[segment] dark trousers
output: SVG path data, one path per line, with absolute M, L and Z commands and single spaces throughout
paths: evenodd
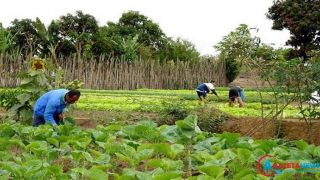
M 45 123 L 45 121 L 43 116 L 38 116 L 34 114 L 33 117 L 33 126 L 36 127 L 40 125 L 46 124 Z M 60 115 L 58 114 L 56 114 L 53 116 L 56 123 L 58 126 L 60 123 L 60 121 L 58 116 Z
M 201 100 L 201 97 L 205 98 L 207 94 L 206 92 L 202 91 L 196 91 L 197 94 L 200 100 Z

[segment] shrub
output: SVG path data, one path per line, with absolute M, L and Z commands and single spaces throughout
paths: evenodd
M 188 113 L 188 111 L 187 107 L 185 103 L 181 101 L 177 101 L 177 102 L 170 103 L 164 102 L 162 104 L 163 109 L 161 111 L 163 118 L 159 123 L 162 124 L 168 124 L 170 125 L 175 124 L 176 119 L 177 120 L 181 120 L 187 117 Z
M 238 75 L 240 71 L 240 66 L 238 62 L 234 59 L 226 59 L 226 76 L 229 82 L 232 82 Z
M 0 93 L 0 107 L 4 107 L 6 110 L 10 109 L 13 105 L 17 104 L 19 101 L 16 97 L 23 92 L 21 91 L 23 90 L 13 89 L 4 89 L 6 90 L 1 90 Z
M 221 128 L 223 124 L 226 120 L 230 119 L 230 117 L 226 114 L 217 109 L 213 108 L 210 108 L 202 107 L 194 110 L 198 117 L 198 125 L 202 131 L 214 132 L 217 133 L 221 132 Z

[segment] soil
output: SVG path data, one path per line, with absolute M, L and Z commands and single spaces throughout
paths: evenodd
M 94 128 L 99 124 L 100 124 L 104 125 L 116 122 L 116 123 L 127 124 L 131 124 L 137 121 L 146 120 L 153 120 L 158 122 L 161 118 L 162 117 L 158 115 L 160 114 L 152 113 L 130 112 L 124 112 L 104 111 L 83 111 L 77 110 L 72 112 L 66 113 L 65 117 L 66 116 L 76 117 L 75 118 L 76 124 L 84 128 Z
M 260 87 L 266 86 L 266 84 L 265 84 L 261 81 L 260 81 L 256 79 L 251 77 L 255 77 L 258 75 L 254 75 L 250 73 L 246 72 L 241 72 L 234 81 L 229 84 L 231 84 L 239 86 L 246 88 L 255 87 L 257 87 L 257 85 Z
M 256 139 L 268 139 L 278 137 L 287 140 L 298 140 L 302 139 L 312 144 L 320 145 L 320 122 L 315 121 L 311 123 L 311 133 L 310 131 L 311 136 L 308 136 L 308 127 L 306 123 L 302 121 L 295 119 L 286 119 L 279 123 L 275 123 L 270 120 L 263 121 L 258 118 L 247 117 L 238 118 L 226 121 L 223 126 L 223 131 L 234 132 L 239 133 L 243 136 L 250 136 Z

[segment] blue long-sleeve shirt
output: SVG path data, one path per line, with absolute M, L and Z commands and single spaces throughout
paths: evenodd
M 53 125 L 57 125 L 54 119 L 54 115 L 59 114 L 63 112 L 67 105 L 67 104 L 64 99 L 65 95 L 68 91 L 67 89 L 56 89 L 58 90 L 53 90 L 46 93 L 39 98 L 36 102 L 34 108 L 34 114 L 37 116 L 43 117 L 46 123 L 49 123 Z

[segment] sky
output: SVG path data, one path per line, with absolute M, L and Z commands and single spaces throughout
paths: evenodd
M 101 27 L 109 21 L 116 23 L 123 13 L 130 10 L 137 11 L 146 16 L 159 25 L 160 27 L 168 37 L 181 38 L 192 42 L 201 55 L 213 55 L 217 54 L 213 46 L 219 42 L 227 35 L 241 24 L 246 24 L 250 27 L 259 29 L 258 33 L 251 32 L 255 35 L 260 37 L 262 42 L 277 47 L 283 47 L 286 41 L 289 37 L 289 32 L 286 30 L 280 31 L 272 30 L 272 21 L 266 18 L 267 9 L 272 6 L 274 0 L 49 0 L 3 0 L 0 9 L 0 20 L 4 27 L 8 27 L 15 18 L 19 19 L 28 18 L 35 20 L 36 16 L 40 18 L 42 22 L 48 25 L 51 21 L 69 13 L 75 15 L 76 10 L 80 10 L 95 17 Z

